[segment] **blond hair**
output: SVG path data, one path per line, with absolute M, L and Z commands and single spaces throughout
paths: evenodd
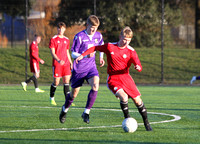
M 129 26 L 127 26 L 123 29 L 122 30 L 120 34 L 125 37 L 130 38 L 134 37 L 133 36 L 133 32 Z
M 100 24 L 100 22 L 97 16 L 93 15 L 90 15 L 87 20 L 87 24 L 94 26 L 99 26 Z

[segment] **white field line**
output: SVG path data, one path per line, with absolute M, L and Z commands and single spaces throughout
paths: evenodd
M 64 131 L 62 130 L 66 131 L 73 130 L 90 129 L 103 128 L 117 127 L 121 127 L 121 125 L 112 125 L 110 126 L 102 126 L 86 127 L 70 128 L 58 128 L 42 129 L 37 129 L 21 130 L 14 130 L 4 131 L 0 131 L 0 133 L 11 133 L 24 132 L 28 132 L 45 131 Z M 164 113 L 148 112 L 150 114 L 163 115 L 173 117 L 173 119 L 169 120 L 160 121 L 156 122 L 150 122 L 150 124 L 166 123 L 169 122 L 177 121 L 181 119 L 181 117 L 177 115 L 173 115 Z M 17 107 L 32 108 L 44 108 L 42 109 L 49 108 L 58 108 L 56 107 L 48 107 L 32 106 L 17 106 Z M 121 111 L 121 109 L 105 109 L 95 108 L 91 108 L 95 110 L 112 111 Z M 16 108 L 16 106 L 0 106 L 1 107 L 14 107 Z M 83 109 L 81 108 L 70 108 L 73 109 Z M 143 123 L 138 123 L 138 125 L 143 125 Z M 135 111 L 129 110 L 131 111 L 129 112 L 137 112 Z

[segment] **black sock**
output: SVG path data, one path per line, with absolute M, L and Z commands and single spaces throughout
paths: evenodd
M 139 106 L 137 106 L 138 110 L 141 115 L 143 119 L 143 121 L 148 121 L 147 115 L 147 111 L 146 108 L 143 103 Z
M 128 107 L 128 101 L 126 102 L 122 102 L 121 100 L 120 104 L 121 108 L 125 118 L 126 118 L 130 117 Z
M 27 80 L 25 81 L 27 84 L 31 82 L 31 80 L 32 82 L 35 77 L 36 76 L 34 76 L 31 77 Z
M 67 83 L 68 84 L 64 84 L 64 89 L 65 101 L 69 92 L 70 94 L 69 84 Z
M 36 77 L 34 76 L 32 80 L 33 80 L 35 88 L 38 88 L 38 82 Z
M 54 97 L 55 92 L 56 90 L 56 86 L 52 83 L 51 87 L 50 88 L 50 97 Z

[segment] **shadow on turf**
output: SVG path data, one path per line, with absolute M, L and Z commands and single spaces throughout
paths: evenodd
M 186 111 L 184 110 L 191 111 L 200 111 L 200 109 L 176 109 L 162 108 L 148 108 L 148 112 L 149 111 L 153 110 L 151 111 L 157 110 L 155 111 L 160 110 L 166 110 L 175 111 L 173 110 L 180 111 Z
M 35 142 L 39 143 L 48 142 L 52 143 L 53 142 L 58 143 L 56 142 L 60 143 L 58 142 L 74 143 L 104 143 L 113 144 L 111 143 L 120 144 L 165 144 L 163 143 L 159 143 L 143 142 L 127 141 L 122 141 L 106 140 L 70 140 L 54 139 L 20 139 L 4 138 L 0 138 L 0 143 L 1 141 L 4 142 L 6 141 L 9 142 L 13 141 L 13 143 L 20 142 L 24 142 L 26 143 L 31 142 Z

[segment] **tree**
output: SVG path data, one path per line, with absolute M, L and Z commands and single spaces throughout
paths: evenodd
M 64 21 L 67 26 L 71 26 L 75 24 L 83 24 L 87 18 L 87 17 L 93 13 L 93 0 L 61 0 L 61 3 L 59 5 L 60 10 L 59 13 L 59 17 L 53 22 L 54 26 L 58 21 Z
M 14 18 L 17 16 L 25 16 L 26 12 L 25 3 L 26 5 L 25 0 L 2 0 L 0 3 L 0 13 L 6 13 L 8 15 L 12 16 Z M 29 9 L 31 8 L 31 4 L 29 0 L 28 3 Z
M 117 41 L 118 39 L 119 32 L 123 27 L 128 25 L 133 29 L 134 33 L 134 41 L 133 39 L 134 46 L 146 47 L 150 47 L 160 45 L 161 27 L 161 1 L 155 0 L 108 0 L 100 0 L 96 2 L 97 6 L 97 16 L 100 18 L 101 24 L 100 28 L 103 32 L 104 37 L 105 41 Z M 69 26 L 79 23 L 83 23 L 90 14 L 93 14 L 93 8 L 94 0 L 62 0 L 60 5 L 60 9 L 59 16 L 56 21 L 63 20 Z M 165 40 L 167 40 L 169 36 L 170 29 L 166 29 L 173 24 L 174 25 L 181 23 L 182 18 L 181 14 L 181 10 L 179 6 L 178 0 L 176 1 L 170 0 L 172 1 L 165 1 L 165 31 L 166 35 Z

